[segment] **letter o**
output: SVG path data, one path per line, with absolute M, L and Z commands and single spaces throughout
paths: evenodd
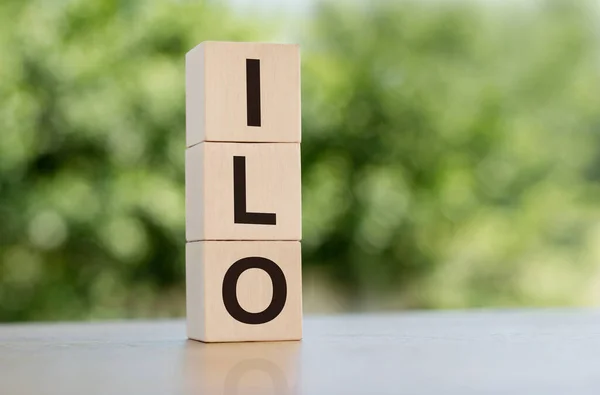
M 264 257 L 247 257 L 236 261 L 227 271 L 223 279 L 222 292 L 223 301 L 226 309 L 231 316 L 238 321 L 247 324 L 257 325 L 266 323 L 276 318 L 281 312 L 285 305 L 287 297 L 287 285 L 284 273 L 276 263 Z M 272 299 L 268 307 L 261 312 L 253 313 L 247 311 L 240 306 L 237 296 L 237 283 L 239 278 L 243 272 L 252 268 L 256 268 L 265 271 L 269 276 L 272 282 Z

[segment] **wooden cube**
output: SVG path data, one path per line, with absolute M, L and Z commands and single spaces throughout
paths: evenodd
M 243 142 L 300 142 L 301 117 L 300 102 L 300 58 L 298 45 L 284 44 L 218 42 L 203 42 L 186 54 L 186 137 L 188 147 L 204 141 Z
M 301 189 L 300 144 L 282 144 L 248 143 L 242 144 L 205 142 L 186 149 L 186 241 L 213 240 L 301 240 Z
M 187 325 L 188 338 L 207 342 L 299 340 L 302 336 L 301 259 L 300 243 L 296 241 L 201 241 L 186 244 Z

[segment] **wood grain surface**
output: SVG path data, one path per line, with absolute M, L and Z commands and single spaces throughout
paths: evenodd
M 186 339 L 184 321 L 76 324 L 0 325 L 0 393 L 9 395 L 46 394 L 111 394 L 199 394 L 395 394 L 512 394 L 574 394 L 583 395 L 600 393 L 600 312 L 591 310 L 545 310 L 539 311 L 499 311 L 412 313 L 385 315 L 349 315 L 305 318 L 304 339 L 298 342 L 204 344 Z
M 186 243 L 186 268 L 187 314 L 188 336 L 193 339 L 210 342 L 277 340 L 299 340 L 302 336 L 302 302 L 301 253 L 300 242 L 294 241 L 201 241 Z M 283 308 L 275 318 L 261 325 L 250 325 L 237 321 L 227 311 L 224 305 L 222 295 L 222 286 L 225 274 L 233 263 L 243 258 L 256 256 L 263 257 L 276 263 L 284 274 L 287 291 Z M 235 292 L 239 303 L 243 309 L 251 313 L 263 312 L 270 304 L 273 296 L 272 280 L 264 270 L 250 269 L 240 275 Z
M 294 44 L 249 43 L 231 42 L 212 42 L 208 41 L 200 44 L 186 54 L 186 137 L 188 147 L 203 141 L 252 142 L 301 142 L 300 57 L 299 45 Z M 254 59 L 260 61 L 260 97 L 261 123 L 260 127 L 247 125 L 247 59 Z
M 212 143 L 208 142 L 199 144 L 186 150 L 186 241 L 211 240 L 302 240 L 300 144 L 276 143 Z M 276 215 L 276 225 L 238 223 L 234 221 L 234 156 L 245 157 L 246 192 L 245 192 L 247 211 L 252 212 L 272 213 Z

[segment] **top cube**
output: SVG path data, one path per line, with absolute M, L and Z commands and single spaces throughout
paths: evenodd
M 206 141 L 233 142 L 301 142 L 300 65 L 299 46 L 294 44 L 277 44 L 222 42 L 203 42 L 186 54 L 186 135 L 187 147 Z

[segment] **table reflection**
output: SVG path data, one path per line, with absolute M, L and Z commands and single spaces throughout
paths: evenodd
M 184 361 L 184 378 L 186 389 L 191 391 L 195 394 L 241 395 L 250 394 L 297 394 L 299 378 L 300 342 L 267 342 L 245 343 L 220 343 L 206 344 L 189 340 L 186 345 Z

